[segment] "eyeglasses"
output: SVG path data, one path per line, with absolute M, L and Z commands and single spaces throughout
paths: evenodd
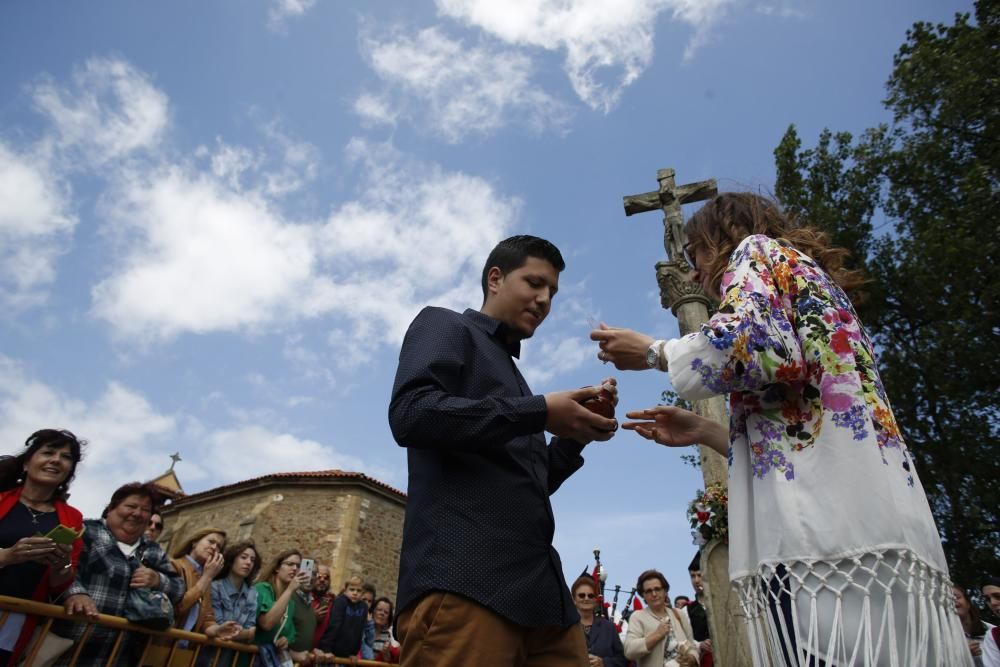
M 691 243 L 685 243 L 682 247 L 683 257 L 690 267 L 692 271 L 697 271 L 698 268 L 695 261 Z
M 160 522 L 151 521 L 149 524 L 149 527 L 156 529 L 162 528 L 164 523 Z
M 280 564 L 281 567 L 289 567 L 294 568 L 296 569 L 300 567 L 300 562 L 294 561 L 285 561 Z
M 653 587 L 655 588 L 645 589 L 642 593 L 644 597 L 656 594 L 660 594 L 664 592 L 664 587 Z
M 595 599 L 596 595 L 593 593 L 577 593 L 576 596 L 579 599 Z

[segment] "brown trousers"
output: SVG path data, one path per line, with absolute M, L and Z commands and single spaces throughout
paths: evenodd
M 517 625 L 473 601 L 453 593 L 434 591 L 424 596 L 401 612 L 397 622 L 397 638 L 401 645 L 401 667 L 588 667 L 586 640 L 579 623 L 568 627 L 551 626 L 529 627 Z

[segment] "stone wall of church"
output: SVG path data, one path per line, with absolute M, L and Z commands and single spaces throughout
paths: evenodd
M 236 540 L 252 538 L 266 561 L 284 549 L 298 547 L 305 555 L 331 567 L 331 589 L 338 592 L 347 578 L 355 574 L 374 584 L 379 594 L 395 600 L 405 504 L 401 498 L 391 497 L 358 484 L 302 484 L 282 482 L 244 489 L 231 494 L 163 508 L 165 530 L 160 540 L 170 550 L 196 531 L 209 526 L 226 532 L 230 543 Z

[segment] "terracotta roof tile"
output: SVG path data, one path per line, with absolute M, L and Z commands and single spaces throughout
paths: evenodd
M 405 500 L 407 496 L 404 492 L 376 479 L 362 473 L 333 469 L 331 470 L 292 472 L 281 472 L 264 475 L 217 487 L 177 498 L 171 505 L 186 504 L 209 495 L 214 495 L 221 491 L 233 490 L 252 485 L 257 482 L 269 480 L 291 480 L 308 478 L 317 479 L 353 479 L 359 481 L 364 481 L 388 491 Z

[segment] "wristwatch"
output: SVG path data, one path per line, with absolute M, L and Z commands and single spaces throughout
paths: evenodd
M 655 368 L 663 371 L 667 371 L 667 361 L 664 349 L 666 340 L 656 340 L 647 348 L 646 357 L 647 366 L 651 369 Z

